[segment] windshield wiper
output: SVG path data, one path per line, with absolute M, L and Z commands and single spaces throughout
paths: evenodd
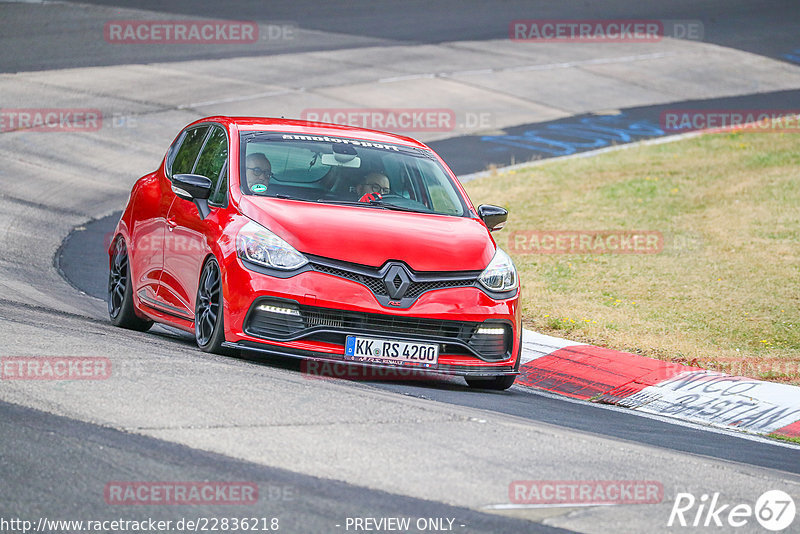
M 272 195 L 265 195 L 268 197 L 290 200 L 311 202 L 310 201 L 309 199 L 308 199 L 296 197 L 290 195 L 279 193 L 278 194 Z
M 316 201 L 319 203 L 325 203 L 341 205 L 345 205 L 364 206 L 366 203 L 355 201 L 346 200 L 328 199 L 323 198 Z
M 367 205 L 374 206 L 392 210 L 409 212 L 422 213 L 421 211 L 415 209 L 399 206 L 385 201 L 379 200 L 372 200 L 367 203 Z
M 372 200 L 368 202 L 328 199 L 321 199 L 316 202 L 340 205 L 358 206 L 367 207 L 374 207 L 398 211 L 418 213 L 426 213 L 423 211 L 404 207 L 380 200 Z

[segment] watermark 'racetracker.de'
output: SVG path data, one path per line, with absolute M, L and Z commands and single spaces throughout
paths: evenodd
M 245 44 L 254 43 L 259 40 L 259 28 L 257 23 L 253 21 L 209 20 L 200 21 L 193 20 L 114 20 L 104 23 L 104 37 L 107 42 L 113 44 Z
M 257 503 L 259 496 L 259 490 L 258 485 L 252 482 L 231 482 L 215 481 L 193 482 L 169 481 L 150 482 L 146 481 L 113 481 L 106 484 L 104 488 L 104 494 L 105 502 L 110 505 L 251 505 Z
M 660 115 L 660 126 L 666 133 L 676 133 L 703 130 L 715 132 L 739 131 L 773 133 L 795 133 L 800 132 L 800 110 L 782 109 L 672 109 L 663 111 Z
M 417 380 L 428 381 L 442 377 L 432 370 L 417 367 L 405 366 L 371 366 L 340 362 L 310 359 L 301 361 L 301 372 L 304 378 L 311 379 L 340 379 L 354 381 L 408 381 Z
M 5 380 L 101 380 L 110 378 L 112 366 L 110 359 L 106 357 L 1 357 L 0 362 L 0 379 Z
M 657 481 L 641 480 L 528 480 L 524 481 L 513 481 L 509 486 L 509 499 L 512 504 L 527 505 L 584 506 L 630 504 L 656 504 L 662 502 L 664 491 L 662 483 Z
M 520 254 L 655 254 L 661 252 L 664 247 L 664 238 L 661 232 L 657 231 L 615 230 L 586 231 L 576 230 L 519 230 L 511 233 L 509 239 L 509 249 L 511 253 Z
M 348 125 L 356 127 L 380 130 L 431 132 L 445 132 L 454 130 L 456 126 L 456 115 L 453 109 L 437 108 L 383 108 L 379 109 L 357 108 L 314 108 L 303 110 L 300 115 L 302 120 Z
M 703 40 L 704 28 L 702 22 L 698 20 L 590 19 L 527 19 L 511 21 L 509 25 L 509 37 L 512 41 L 540 43 L 600 43 L 607 42 L 630 43 L 649 43 L 658 42 L 667 37 L 692 40 Z
M 79 108 L 1 108 L 0 113 L 0 132 L 8 132 L 18 130 L 27 130 L 37 132 L 90 132 L 99 130 L 102 126 L 102 113 L 99 109 Z
M 767 377 L 771 378 L 800 376 L 800 360 L 759 357 L 714 357 L 702 363 L 704 367 L 725 373 L 729 375 L 748 377 Z

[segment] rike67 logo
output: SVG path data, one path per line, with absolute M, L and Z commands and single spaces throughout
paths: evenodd
M 752 524 L 753 518 L 765 529 L 776 532 L 784 530 L 792 524 L 796 515 L 796 505 L 791 496 L 782 490 L 770 490 L 762 494 L 756 501 L 754 506 L 744 503 L 735 504 L 721 502 L 719 491 L 711 495 L 703 494 L 698 500 L 692 493 L 677 493 L 667 524 L 668 527 L 676 526 L 687 527 L 721 527 L 725 526 L 736 528 Z

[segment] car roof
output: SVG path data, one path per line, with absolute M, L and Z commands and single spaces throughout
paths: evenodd
M 212 116 L 197 121 L 194 123 L 209 122 L 217 122 L 228 126 L 232 126 L 241 131 L 266 131 L 321 136 L 352 137 L 369 141 L 388 143 L 430 150 L 426 145 L 412 138 L 380 131 L 350 126 L 318 122 L 280 118 L 258 117 Z

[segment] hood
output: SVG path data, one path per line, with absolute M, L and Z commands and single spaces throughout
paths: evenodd
M 487 229 L 479 220 L 463 217 L 403 212 L 377 208 L 335 205 L 262 197 L 244 196 L 239 204 L 242 214 L 264 226 L 285 240 L 302 253 L 375 267 L 379 267 L 389 260 L 403 261 L 415 271 L 457 271 L 482 270 L 490 263 L 495 251 L 495 245 Z

